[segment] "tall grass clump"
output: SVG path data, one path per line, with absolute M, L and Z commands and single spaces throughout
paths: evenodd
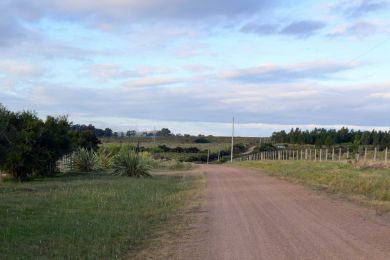
M 132 177 L 150 177 L 150 171 L 151 167 L 149 158 L 146 155 L 134 152 L 135 151 L 129 151 L 121 150 L 113 159 L 113 175 L 127 176 Z
M 90 172 L 96 169 L 98 162 L 98 156 L 96 152 L 92 150 L 89 150 L 84 148 L 80 148 L 74 152 L 71 157 L 71 161 L 72 167 L 70 168 L 83 172 Z

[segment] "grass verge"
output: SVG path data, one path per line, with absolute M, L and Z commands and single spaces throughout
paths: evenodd
M 61 177 L 37 180 L 29 183 L 0 183 L 0 254 L 2 259 L 60 258 L 77 259 L 101 259 L 122 258 L 145 247 L 150 239 L 154 237 L 157 231 L 161 232 L 180 211 L 184 208 L 188 198 L 189 191 L 194 188 L 194 177 L 172 176 L 157 176 L 147 179 L 138 179 L 108 176 L 104 174 L 69 174 Z
M 248 168 L 264 170 L 267 174 L 281 178 L 292 182 L 305 184 L 320 190 L 348 195 L 349 198 L 369 206 L 372 206 L 380 213 L 390 212 L 390 170 L 389 168 L 333 162 L 325 162 L 321 163 L 317 162 L 297 161 L 245 161 L 238 164 Z

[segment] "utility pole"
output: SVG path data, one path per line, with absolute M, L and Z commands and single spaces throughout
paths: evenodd
M 234 118 L 233 116 L 232 127 L 232 132 L 231 147 L 231 163 L 233 163 L 233 154 L 234 138 Z

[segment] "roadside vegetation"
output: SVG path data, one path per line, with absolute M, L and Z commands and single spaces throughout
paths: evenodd
M 98 172 L 99 173 L 69 173 L 55 177 L 41 177 L 29 182 L 16 182 L 10 181 L 0 184 L 0 254 L 2 259 L 29 259 L 38 257 L 48 259 L 64 258 L 69 259 L 105 259 L 120 258 L 125 255 L 136 252 L 147 246 L 149 239 L 155 239 L 155 233 L 168 232 L 173 228 L 171 220 L 179 216 L 188 203 L 190 191 L 197 188 L 195 184 L 197 177 L 179 175 L 167 176 L 153 176 L 153 178 L 127 178 L 117 177 Z
M 149 151 L 141 150 L 139 146 L 121 144 L 114 147 L 102 146 L 98 134 L 110 135 L 110 129 L 100 130 L 92 126 L 74 125 L 65 117 L 48 117 L 44 120 L 40 119 L 34 111 L 12 112 L 0 105 L 0 259 L 29 259 L 33 258 L 54 259 L 104 259 L 121 258 L 136 254 L 149 246 L 151 240 L 156 241 L 162 234 L 170 233 L 175 229 L 173 221 L 183 218 L 194 190 L 198 190 L 199 176 L 181 171 L 192 169 L 192 164 L 172 159 L 159 158 Z M 166 172 L 155 175 L 155 171 Z
M 264 170 L 267 174 L 281 178 L 292 182 L 304 184 L 317 189 L 348 195 L 352 199 L 376 208 L 380 212 L 390 212 L 390 169 L 380 164 L 357 164 L 338 162 L 322 162 L 324 163 L 305 161 L 246 161 L 238 163 L 241 166 L 254 169 Z

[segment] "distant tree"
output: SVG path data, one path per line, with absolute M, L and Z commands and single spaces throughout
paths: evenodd
M 333 140 L 332 136 L 327 136 L 325 140 L 325 145 L 328 146 L 328 147 L 333 145 L 334 144 L 334 140 Z
M 104 132 L 104 136 L 109 137 L 111 137 L 113 135 L 113 131 L 109 128 L 105 128 Z
M 134 130 L 130 130 L 126 132 L 126 136 L 130 137 L 131 136 L 136 136 L 137 132 Z
M 156 132 L 156 136 L 171 136 L 173 135 L 171 131 L 167 128 L 162 128 L 162 129 Z

